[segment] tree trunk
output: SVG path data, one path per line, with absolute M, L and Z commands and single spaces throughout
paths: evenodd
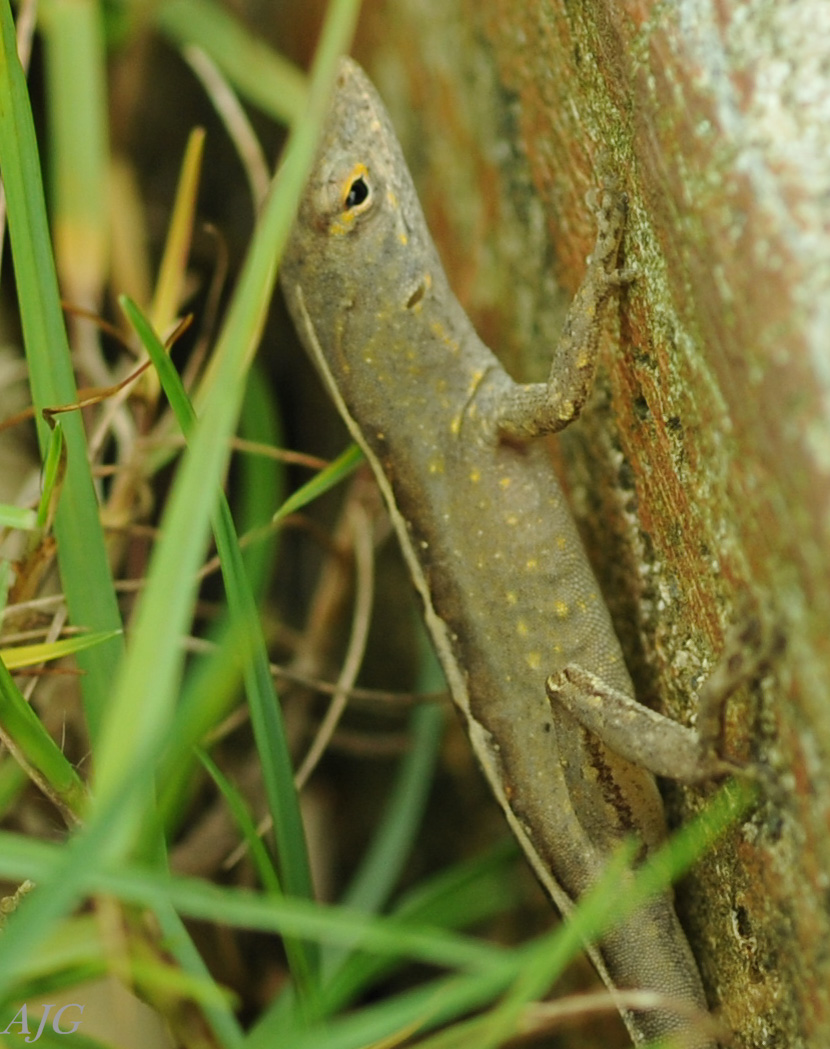
M 743 1047 L 830 1045 L 828 892 L 830 616 L 830 418 L 830 6 L 820 0 L 654 4 L 639 0 L 394 0 L 368 2 L 358 52 L 391 107 L 451 280 L 482 334 L 517 378 L 541 378 L 565 305 L 580 281 L 593 237 L 592 214 L 584 199 L 604 168 L 615 171 L 631 200 L 625 259 L 640 271 L 612 323 L 595 394 L 581 421 L 558 441 L 556 453 L 643 699 L 687 724 L 695 718 L 696 691 L 718 657 L 725 629 L 754 600 L 786 634 L 787 650 L 764 685 L 741 691 L 729 708 L 727 751 L 736 759 L 768 765 L 776 785 L 749 820 L 697 867 L 678 892 L 678 905 L 711 999 Z M 665 787 L 671 819 L 679 822 L 703 803 L 705 792 Z

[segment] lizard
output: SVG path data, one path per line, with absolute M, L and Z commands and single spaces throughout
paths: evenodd
M 666 739 L 656 772 L 693 780 L 724 769 L 692 731 L 637 703 L 617 636 L 544 443 L 533 438 L 560 430 L 578 416 L 593 383 L 603 314 L 609 301 L 635 274 L 617 265 L 626 218 L 626 197 L 609 182 L 597 194 L 598 237 L 583 280 L 571 304 L 546 383 L 516 384 L 479 337 L 448 284 L 389 116 L 368 77 L 352 59 L 343 58 L 315 160 L 281 266 L 280 283 L 296 329 L 343 419 L 376 475 L 451 692 L 484 775 L 543 888 L 565 915 L 596 881 L 612 853 L 633 833 L 644 856 L 665 840 L 667 820 L 653 773 L 647 767 L 652 743 Z M 588 951 L 608 988 L 647 988 L 679 1001 L 681 1009 L 620 1010 L 634 1044 L 677 1034 L 688 1049 L 714 1049 L 715 1043 L 690 1014 L 708 1009 L 701 978 L 668 890 L 645 905 Z

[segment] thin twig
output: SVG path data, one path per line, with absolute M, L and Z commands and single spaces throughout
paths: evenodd
M 363 659 L 369 630 L 374 593 L 374 553 L 370 519 L 364 507 L 355 500 L 347 508 L 348 518 L 354 543 L 356 585 L 355 590 L 355 608 L 347 651 L 332 701 L 312 744 L 296 774 L 295 781 L 298 790 L 302 790 L 320 759 L 344 711 Z

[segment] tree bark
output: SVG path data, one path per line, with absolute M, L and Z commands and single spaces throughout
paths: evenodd
M 830 357 L 830 7 L 820 0 L 653 4 L 642 0 L 385 0 L 367 3 L 358 52 L 391 107 L 451 280 L 482 334 L 517 378 L 541 378 L 568 299 L 579 283 L 593 239 L 592 216 L 584 198 L 606 168 L 615 171 L 630 198 L 625 260 L 640 271 L 611 323 L 597 390 L 580 423 L 561 436 L 556 454 L 643 699 L 687 724 L 694 720 L 696 691 L 718 658 L 725 629 L 754 601 L 786 634 L 787 650 L 764 683 L 741 691 L 729 708 L 727 751 L 735 759 L 767 765 L 775 784 L 755 812 L 682 884 L 678 904 L 711 999 L 743 1047 L 830 1045 L 830 924 L 828 920 L 830 685 Z M 667 806 L 675 822 L 701 807 L 706 793 L 666 786 Z

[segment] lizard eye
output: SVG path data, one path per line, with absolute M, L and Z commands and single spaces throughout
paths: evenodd
M 372 190 L 368 171 L 363 164 L 357 164 L 344 181 L 342 187 L 342 209 L 345 216 L 353 217 L 367 209 L 372 201 Z
M 364 178 L 360 176 L 351 183 L 345 199 L 345 205 L 346 209 L 351 209 L 364 203 L 370 195 L 370 190 Z
M 328 213 L 326 228 L 329 234 L 339 237 L 347 235 L 358 226 L 375 204 L 375 195 L 372 177 L 364 164 L 358 162 L 345 176 L 342 172 L 335 172 L 324 188 L 324 196 L 321 202 L 323 214 Z

